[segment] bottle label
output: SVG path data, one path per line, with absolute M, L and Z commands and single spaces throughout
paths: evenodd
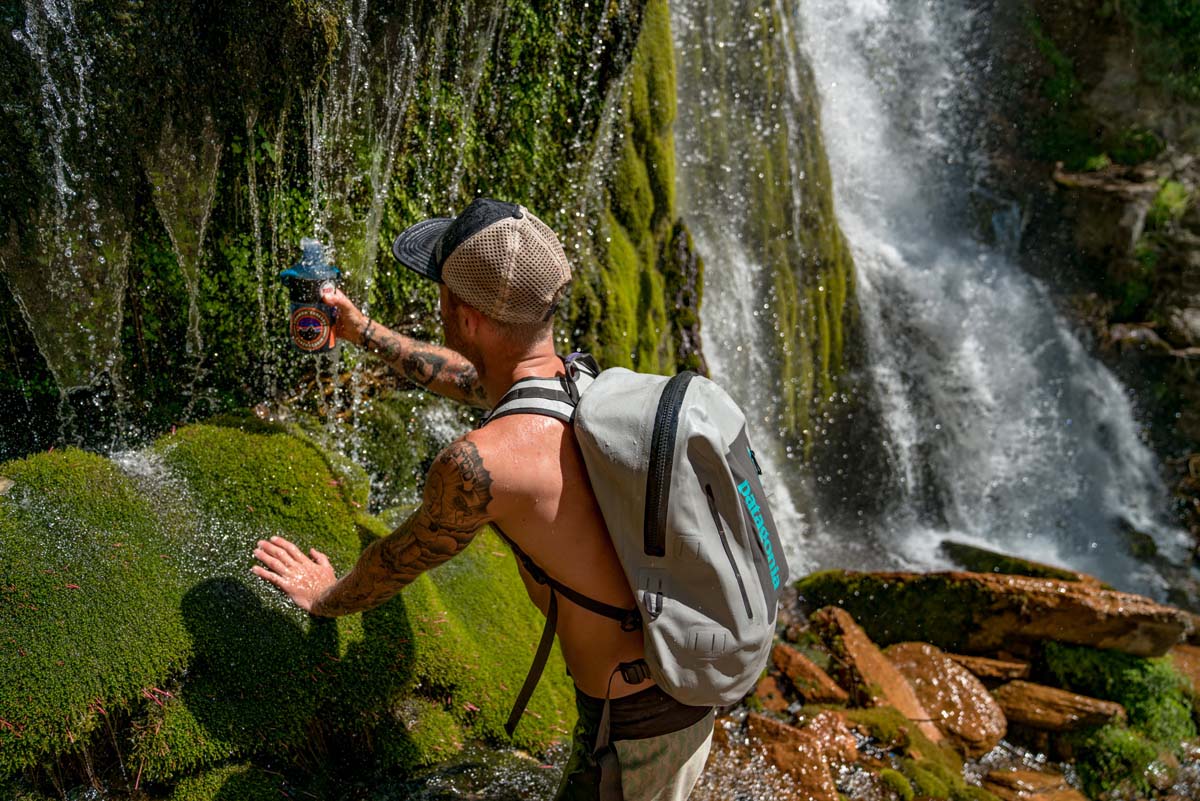
M 315 305 L 307 304 L 293 304 L 290 320 L 290 331 L 293 344 L 302 351 L 313 352 L 328 350 L 333 347 L 332 326 L 332 309 L 322 304 Z

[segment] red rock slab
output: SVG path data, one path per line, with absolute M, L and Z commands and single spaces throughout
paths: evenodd
M 789 705 L 773 676 L 768 675 L 762 678 L 755 687 L 755 696 L 766 710 L 776 713 L 781 713 L 786 711 Z
M 838 664 L 834 677 L 856 703 L 862 706 L 892 706 L 916 725 L 926 737 L 936 743 L 944 742 L 943 734 L 931 721 L 931 716 L 921 703 L 909 681 L 887 658 L 846 611 L 837 607 L 829 606 L 816 611 L 811 618 L 814 626 L 834 655 Z
M 831 679 L 827 673 L 796 649 L 785 643 L 777 643 L 772 652 L 772 662 L 791 681 L 797 692 L 808 703 L 831 703 L 846 704 L 849 699 L 848 694 Z
M 1120 704 L 1075 694 L 1059 689 L 1018 680 L 1005 684 L 993 691 L 993 696 L 1003 710 L 1009 722 L 1047 731 L 1066 731 L 1093 725 L 1101 725 L 1115 718 L 1125 720 L 1125 710 Z
M 991 771 L 982 780 L 983 788 L 994 795 L 1002 801 L 1087 801 L 1086 797 L 1070 786 L 1063 775 L 1018 769 Z
M 935 646 L 915 642 L 892 645 L 883 652 L 909 681 L 922 705 L 938 728 L 958 751 L 968 758 L 976 758 L 991 751 L 1007 732 L 1007 720 L 999 705 L 978 678 Z
M 1200 647 L 1184 644 L 1174 646 L 1167 654 L 1174 668 L 1186 678 L 1191 683 L 1190 694 L 1194 702 L 1200 700 Z
M 752 712 L 747 719 L 747 732 L 751 747 L 763 748 L 768 761 L 791 779 L 795 793 L 793 797 L 807 801 L 840 801 L 832 768 L 851 761 L 857 754 L 854 736 L 840 719 L 832 713 L 823 713 L 804 727 L 796 727 Z
M 985 657 L 949 653 L 945 654 L 955 662 L 980 678 L 1009 680 L 1027 678 L 1030 672 L 1030 663 L 1022 661 L 995 659 Z

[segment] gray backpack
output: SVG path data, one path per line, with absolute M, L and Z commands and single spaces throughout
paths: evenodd
M 625 679 L 633 684 L 648 677 L 679 702 L 695 707 L 734 704 L 756 685 L 773 644 L 778 594 L 789 576 L 783 550 L 759 477 L 761 473 L 746 433 L 744 414 L 716 383 L 688 371 L 670 378 L 613 368 L 601 372 L 593 357 L 577 353 L 565 361 L 567 377 L 522 379 L 510 389 L 488 416 L 487 422 L 511 414 L 541 414 L 572 423 L 604 520 L 635 597 L 636 609 L 623 609 L 595 601 L 550 577 L 505 536 L 532 578 L 551 587 L 550 605 L 541 644 L 507 725 L 510 737 L 543 669 L 553 641 L 557 609 L 555 592 L 592 611 L 619 621 L 628 630 L 643 628 L 646 659 L 618 666 Z

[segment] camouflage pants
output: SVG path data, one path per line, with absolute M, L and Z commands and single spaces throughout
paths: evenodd
M 612 702 L 612 746 L 618 760 L 622 797 L 628 801 L 685 801 L 701 775 L 711 746 L 714 717 L 713 711 L 680 705 L 656 687 Z M 555 801 L 596 801 L 600 798 L 601 770 L 593 751 L 603 702 L 577 692 L 578 721 L 575 728 L 570 756 Z

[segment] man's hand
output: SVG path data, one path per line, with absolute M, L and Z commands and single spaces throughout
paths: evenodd
M 345 340 L 362 347 L 362 334 L 368 323 L 367 318 L 349 298 L 339 289 L 330 287 L 323 290 L 321 299 L 324 304 L 334 307 L 337 311 L 337 319 L 335 325 L 335 334 L 340 339 Z
M 318 600 L 338 579 L 327 557 L 315 549 L 310 549 L 311 558 L 300 551 L 298 547 L 286 539 L 276 536 L 268 540 L 260 540 L 253 555 L 266 567 L 257 565 L 252 568 L 253 573 L 278 587 L 299 607 L 313 614 L 319 614 L 314 608 Z

